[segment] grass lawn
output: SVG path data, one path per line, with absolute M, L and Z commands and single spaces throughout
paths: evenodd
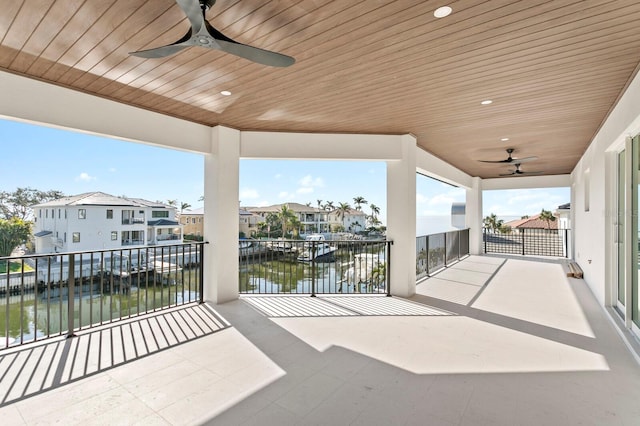
M 22 270 L 21 262 L 10 262 L 9 265 L 10 273 L 19 272 Z M 6 274 L 7 270 L 7 262 L 5 261 L 0 261 L 0 274 Z M 24 267 L 24 271 L 27 272 L 34 270 L 29 265 L 25 264 Z

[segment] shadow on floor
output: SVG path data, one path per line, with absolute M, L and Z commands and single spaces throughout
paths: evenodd
M 59 387 L 194 340 L 230 327 L 228 323 L 205 304 L 184 306 L 84 331 L 77 332 L 77 336 L 67 339 L 63 337 L 49 340 L 40 344 L 32 344 L 5 351 L 0 355 L 0 407 Z

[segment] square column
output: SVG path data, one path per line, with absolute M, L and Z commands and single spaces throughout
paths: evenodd
M 482 194 L 482 179 L 478 177 L 472 177 L 472 187 L 466 190 L 466 225 L 469 229 L 469 246 L 470 254 L 479 255 L 483 253 L 483 217 L 482 213 L 483 209 Z
M 402 135 L 401 140 L 401 148 L 402 156 L 401 160 L 387 161 L 387 239 L 392 240 L 390 273 L 391 287 L 391 293 L 398 296 L 407 297 L 415 295 L 416 278 L 416 138 L 411 135 Z
M 204 297 L 205 301 L 218 304 L 239 298 L 238 240 L 239 236 L 239 169 L 240 147 L 240 131 L 220 126 L 211 129 L 211 153 L 205 155 L 204 207 L 205 211 L 204 228 L 204 239 L 210 243 L 205 246 L 204 272 Z

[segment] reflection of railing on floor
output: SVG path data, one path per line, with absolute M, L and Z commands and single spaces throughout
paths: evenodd
M 416 237 L 416 279 L 419 280 L 469 255 L 469 229 L 463 229 Z
M 486 229 L 483 230 L 484 253 L 493 253 L 542 256 L 565 257 L 570 257 L 570 229 L 525 229 L 513 229 L 507 232 L 503 232 L 499 230 L 493 231 Z

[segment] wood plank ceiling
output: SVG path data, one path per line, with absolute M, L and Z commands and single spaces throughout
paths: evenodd
M 194 47 L 163 59 L 146 59 L 130 56 L 128 52 L 164 45 L 179 39 L 190 26 L 175 0 L 0 0 L 0 68 L 124 103 L 209 125 L 223 124 L 237 129 L 398 134 L 414 133 L 421 147 L 473 176 L 494 177 L 511 170 L 512 166 L 480 163 L 478 159 L 506 159 L 505 148 L 515 148 L 515 156 L 538 156 L 540 160 L 522 165 L 523 171 L 534 169 L 549 174 L 569 174 L 637 69 L 640 59 L 640 3 L 636 0 L 527 0 L 517 1 L 495 0 L 420 1 L 410 0 L 282 0 L 274 1 L 220 0 L 208 11 L 207 18 L 217 29 L 235 40 L 295 57 L 297 62 L 289 68 L 271 68 L 218 51 Z M 432 12 L 446 3 L 453 8 L 453 14 L 440 20 Z M 222 89 L 232 91 L 232 96 L 221 96 Z M 480 105 L 484 99 L 494 100 L 491 105 Z

